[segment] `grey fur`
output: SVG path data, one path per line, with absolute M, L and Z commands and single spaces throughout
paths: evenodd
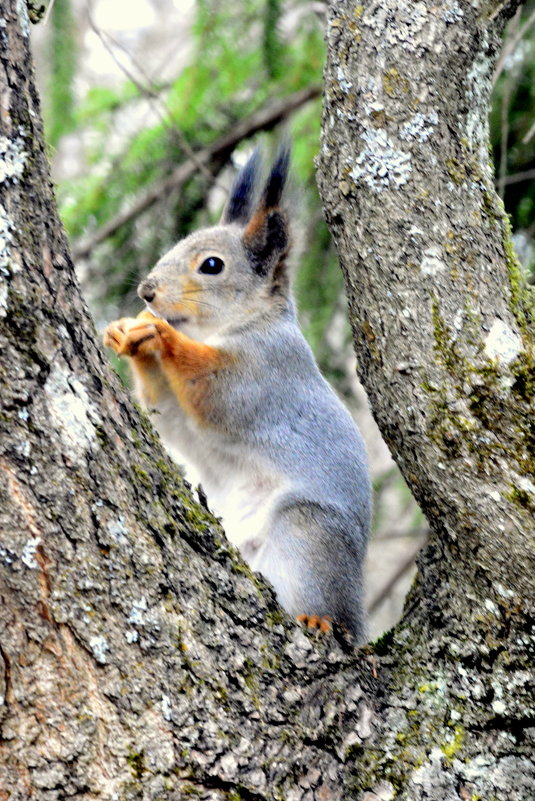
M 346 626 L 360 642 L 365 637 L 365 615 L 363 609 L 362 573 L 371 517 L 371 495 L 365 447 L 352 418 L 321 374 L 298 325 L 288 282 L 282 282 L 283 291 L 272 292 L 275 280 L 278 287 L 286 253 L 270 254 L 270 269 L 263 275 L 250 263 L 246 228 L 233 224 L 198 231 L 181 242 L 159 262 L 139 291 L 148 285 L 156 294 L 148 309 L 187 335 L 230 354 L 235 361 L 210 375 L 208 388 L 212 401 L 210 417 L 202 426 L 183 410 L 169 386 L 160 396 L 152 420 L 176 459 L 185 462 L 202 484 L 210 502 L 221 515 L 230 540 L 235 542 L 254 569 L 258 569 L 271 581 L 283 606 L 292 614 L 327 615 Z M 211 254 L 226 262 L 222 276 L 195 274 L 194 265 Z M 192 276 L 199 289 L 188 293 L 183 288 Z M 183 312 L 177 317 L 176 309 L 183 300 Z M 139 386 L 140 399 L 144 400 L 143 386 Z

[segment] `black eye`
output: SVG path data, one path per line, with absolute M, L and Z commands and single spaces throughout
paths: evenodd
M 222 259 L 218 257 L 210 257 L 205 259 L 198 269 L 198 272 L 206 274 L 214 275 L 219 274 L 223 271 L 225 265 Z

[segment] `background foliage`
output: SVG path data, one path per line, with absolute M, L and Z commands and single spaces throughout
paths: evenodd
M 235 168 L 259 141 L 268 152 L 288 128 L 293 141 L 293 168 L 296 186 L 291 204 L 297 259 L 296 290 L 303 328 L 323 369 L 353 409 L 366 436 L 376 488 L 375 538 L 369 565 L 369 597 L 373 609 L 372 632 L 377 633 L 394 621 L 411 576 L 410 567 L 426 534 L 425 523 L 370 418 L 362 389 L 356 379 L 341 276 L 321 210 L 314 179 L 314 157 L 318 150 L 321 109 L 319 93 L 324 57 L 325 3 L 302 0 L 237 0 L 227 4 L 214 0 L 199 0 L 193 5 L 177 0 L 151 0 L 157 15 L 147 38 L 114 36 L 98 23 L 98 0 L 81 7 L 70 0 L 55 0 L 48 23 L 37 30 L 36 45 L 47 135 L 51 150 L 61 215 L 69 235 L 80 277 L 99 328 L 114 317 L 135 314 L 142 308 L 135 287 L 165 250 L 192 230 L 217 221 Z M 535 2 L 529 2 L 510 24 L 496 78 L 495 101 L 490 121 L 498 186 L 511 217 L 519 253 L 532 280 L 535 273 Z M 87 36 L 97 38 L 116 66 L 114 81 L 88 79 L 84 66 Z M 180 24 L 182 50 L 158 68 L 154 54 L 164 50 L 161 38 L 179 10 L 184 21 Z M 315 96 L 276 120 L 254 127 L 259 114 L 294 102 L 297 93 L 308 88 Z M 170 179 L 179 165 L 193 161 L 191 178 L 174 184 Z M 241 130 L 238 143 L 214 150 L 215 144 Z

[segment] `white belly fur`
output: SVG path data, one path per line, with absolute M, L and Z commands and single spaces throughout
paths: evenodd
M 253 467 L 249 464 L 239 465 L 233 464 L 234 460 L 224 461 L 213 458 L 210 471 L 201 470 L 181 457 L 176 452 L 172 454 L 176 460 L 185 465 L 187 479 L 194 485 L 200 483 L 206 493 L 210 509 L 220 518 L 228 539 L 241 550 L 253 569 L 270 528 L 273 512 L 277 502 L 286 489 L 286 483 L 267 470 L 259 470 L 258 464 Z
M 162 399 L 152 419 L 173 459 L 185 468 L 187 480 L 194 486 L 201 484 L 206 494 L 210 508 L 222 521 L 228 539 L 239 548 L 253 569 L 261 554 L 261 546 L 269 532 L 273 511 L 279 498 L 287 488 L 287 482 L 280 477 L 271 465 L 264 463 L 259 459 L 251 459 L 250 453 L 242 453 L 239 446 L 213 441 L 207 432 L 197 428 L 195 422 L 186 416 L 178 405 L 175 397 L 170 394 L 167 398 Z M 196 455 L 202 452 L 202 458 L 196 459 Z
M 257 547 L 262 543 L 268 532 L 274 507 L 283 490 L 283 486 L 279 483 L 268 479 L 264 476 L 249 473 L 231 477 L 219 488 L 209 496 L 216 512 L 222 517 L 224 527 L 230 541 L 239 547 L 249 540 L 256 540 Z

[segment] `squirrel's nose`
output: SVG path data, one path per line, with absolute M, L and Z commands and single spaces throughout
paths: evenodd
M 149 280 L 145 280 L 139 285 L 138 290 L 138 295 L 140 298 L 150 304 L 154 299 L 156 293 L 155 290 L 155 285 Z

